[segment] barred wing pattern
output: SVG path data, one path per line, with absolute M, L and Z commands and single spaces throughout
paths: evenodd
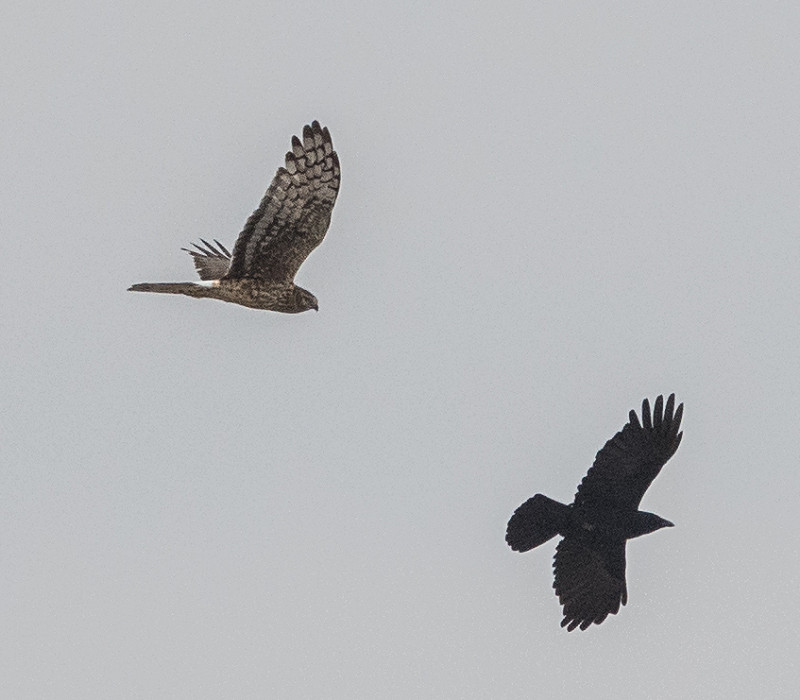
M 249 218 L 235 245 L 230 266 L 225 275 L 225 279 L 256 278 L 264 281 L 284 284 L 291 283 L 297 271 L 308 256 L 322 242 L 327 230 L 340 185 L 340 167 L 328 128 L 321 128 L 318 121 L 304 127 L 302 143 L 296 136 L 292 136 L 292 150 L 285 155 L 285 167 L 279 168 L 260 205 Z
M 644 399 L 642 406 L 642 423 L 634 410 L 630 410 L 629 421 L 597 454 L 594 463 L 578 487 L 574 502 L 575 507 L 600 508 L 614 510 L 636 510 L 650 484 L 677 449 L 683 433 L 679 432 L 683 409 L 682 402 L 675 411 L 675 397 L 672 393 L 668 398 L 664 409 L 663 395 L 656 398 L 652 418 L 648 400 Z

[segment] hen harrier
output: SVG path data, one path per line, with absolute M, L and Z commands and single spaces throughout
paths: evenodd
M 633 410 L 629 413 L 629 421 L 597 454 L 593 465 L 579 486 L 573 504 L 564 505 L 541 494 L 535 495 L 516 510 L 507 526 L 506 541 L 513 550 L 523 552 L 538 546 L 558 534 L 564 538 L 557 545 L 554 563 L 555 581 L 553 586 L 563 608 L 564 617 L 560 625 L 571 631 L 579 626 L 581 630 L 603 622 L 609 614 L 615 614 L 627 601 L 625 574 L 625 549 L 627 540 L 674 524 L 654 514 L 638 510 L 639 503 L 650 484 L 677 449 L 683 433 L 679 432 L 683 409 L 683 403 L 675 411 L 673 394 L 667 399 L 665 411 L 662 395 L 656 399 L 652 418 L 647 398 L 642 403 L 642 424 Z
M 292 136 L 292 150 L 285 155 L 285 167 L 279 168 L 259 206 L 248 219 L 234 246 L 232 255 L 218 240 L 215 246 L 200 238 L 202 245 L 193 244 L 195 250 L 183 249 L 193 257 L 201 282 L 162 283 L 143 283 L 131 285 L 130 291 L 182 294 L 194 297 L 208 297 L 253 308 L 296 314 L 311 309 L 318 310 L 318 301 L 312 293 L 294 284 L 295 274 L 308 256 L 323 240 L 329 225 L 340 182 L 340 166 L 328 129 L 314 121 L 304 127 L 302 143 L 296 136 Z

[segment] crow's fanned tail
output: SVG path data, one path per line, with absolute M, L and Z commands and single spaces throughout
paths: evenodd
M 542 544 L 563 531 L 568 523 L 570 510 L 567 506 L 541 494 L 537 494 L 517 508 L 507 525 L 506 541 L 513 550 L 521 552 L 527 551 Z

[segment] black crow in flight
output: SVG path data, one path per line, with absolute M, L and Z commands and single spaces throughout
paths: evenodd
M 675 396 L 671 394 L 664 408 L 663 395 L 656 399 L 652 418 L 648 399 L 643 400 L 641 424 L 634 410 L 629 413 L 629 422 L 597 453 L 594 463 L 579 486 L 572 505 L 565 505 L 538 493 L 521 505 L 508 522 L 506 540 L 512 550 L 525 552 L 558 535 L 564 537 L 557 546 L 554 562 L 554 589 L 563 607 L 564 617 L 560 625 L 571 631 L 579 626 L 581 630 L 602 622 L 627 602 L 625 575 L 625 549 L 627 540 L 674 524 L 651 513 L 638 510 L 641 499 L 652 481 L 679 446 L 683 433 L 679 432 L 683 409 L 683 403 L 674 410 Z

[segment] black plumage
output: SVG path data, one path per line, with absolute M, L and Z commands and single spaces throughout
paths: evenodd
M 562 627 L 586 629 L 592 624 L 601 624 L 609 614 L 615 614 L 627 601 L 625 549 L 627 540 L 673 524 L 669 521 L 638 509 L 645 491 L 679 446 L 682 436 L 680 427 L 683 411 L 683 403 L 675 409 L 675 396 L 671 394 L 664 405 L 663 395 L 656 399 L 652 416 L 648 399 L 643 400 L 641 423 L 635 411 L 630 411 L 628 423 L 597 453 L 594 463 L 580 484 L 572 504 L 565 505 L 538 493 L 520 506 L 509 520 L 506 535 L 507 544 L 516 551 L 525 552 L 560 534 L 563 538 L 557 546 L 554 562 L 555 591 L 563 607 Z

